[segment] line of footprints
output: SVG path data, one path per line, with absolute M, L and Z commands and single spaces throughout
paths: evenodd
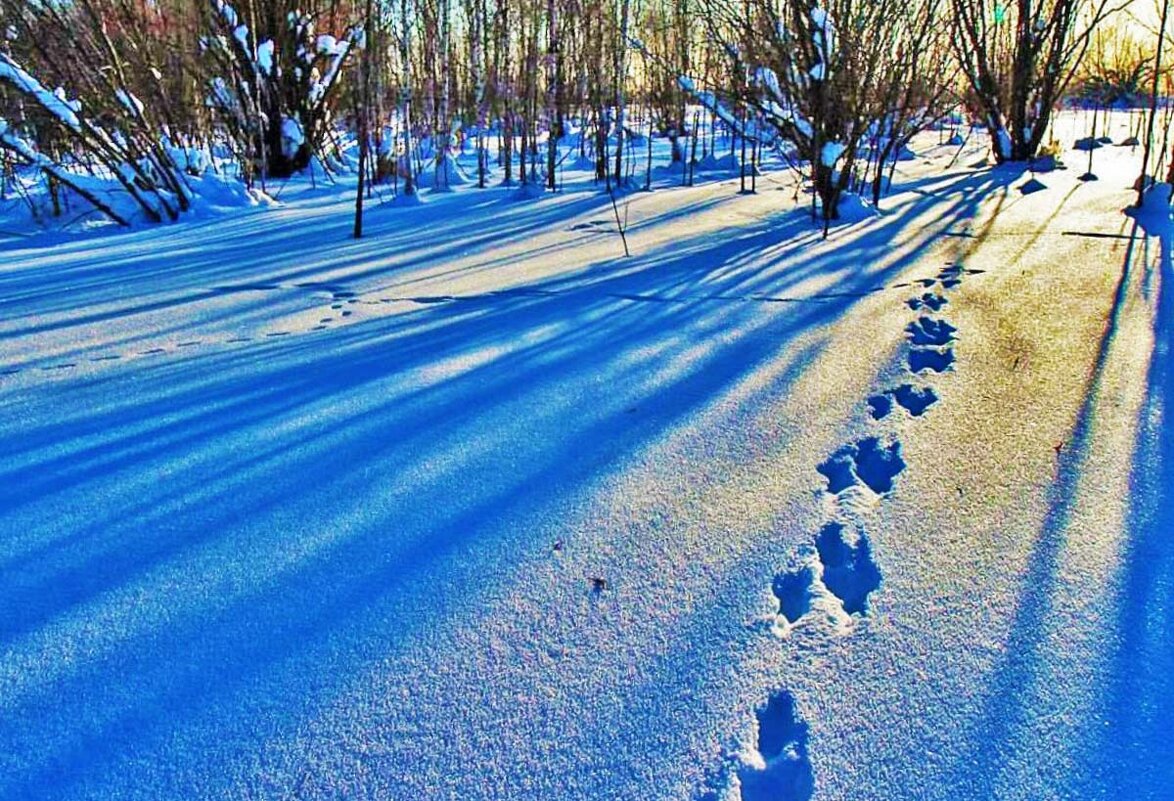
M 829 517 L 809 546 L 802 547 L 788 569 L 776 575 L 771 589 L 778 606 L 772 629 L 781 638 L 811 624 L 829 626 L 837 635 L 849 634 L 869 612 L 869 597 L 883 581 L 867 533 L 866 516 L 893 488 L 897 476 L 906 468 L 900 441 L 886 436 L 870 436 L 837 449 L 816 468 L 826 481 Z M 733 753 L 699 801 L 729 801 L 738 787 L 742 801 L 807 801 L 815 793 L 815 779 L 808 753 L 808 727 L 791 692 L 781 689 L 772 693 L 757 711 L 757 744 L 750 752 Z M 964 276 L 983 272 L 951 263 L 934 279 L 920 281 L 925 292 L 905 302 L 919 316 L 907 326 L 907 371 L 921 381 L 952 368 L 957 329 L 939 315 L 949 302 L 944 293 L 960 284 Z M 913 417 L 920 417 L 940 398 L 932 386 L 908 383 L 889 388 L 866 399 L 872 419 L 885 419 L 899 408 Z
M 326 315 L 309 327 L 261 332 L 254 336 L 237 335 L 202 338 L 122 353 L 107 353 L 74 360 L 16 366 L 0 365 L 0 379 L 26 372 L 65 373 L 79 367 L 84 362 L 101 363 L 146 356 L 175 355 L 193 348 L 212 348 L 224 345 L 252 345 L 275 339 L 323 331 L 355 313 L 346 306 L 356 304 L 370 306 L 401 303 L 429 306 L 460 301 L 473 302 L 520 296 L 546 297 L 564 294 L 568 291 L 519 287 L 461 296 L 450 295 L 375 297 L 371 294 L 364 296 L 334 283 L 310 281 L 290 284 L 270 283 L 245 283 L 217 286 L 204 290 L 207 297 L 253 292 L 315 292 L 325 299 L 330 310 L 320 309 Z M 920 403 L 922 411 L 936 399 L 936 395 L 911 395 L 912 387 L 905 386 L 879 398 L 876 417 L 884 416 L 894 401 L 912 412 Z M 713 300 L 775 303 L 805 299 L 762 295 L 691 294 L 674 298 L 678 302 Z M 910 364 L 915 373 L 925 368 L 942 372 L 953 362 L 953 356 L 928 348 L 917 352 L 918 364 Z M 927 293 L 908 302 L 911 306 L 937 312 L 946 301 L 943 296 Z M 657 294 L 604 293 L 604 297 L 637 302 L 665 300 Z M 947 288 L 957 284 L 963 272 L 949 278 L 923 279 L 919 283 L 928 289 L 938 283 Z M 879 291 L 910 287 L 910 283 L 897 283 L 847 295 L 860 296 Z M 931 327 L 915 335 L 915 341 L 932 341 L 940 333 Z M 805 298 L 817 300 L 844 295 L 829 293 Z

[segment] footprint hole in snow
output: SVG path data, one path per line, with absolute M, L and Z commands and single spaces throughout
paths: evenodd
M 921 416 L 932 405 L 938 401 L 938 395 L 930 386 L 919 389 L 910 384 L 904 384 L 889 392 L 889 395 L 903 408 L 907 410 L 912 416 Z
M 866 400 L 870 408 L 870 413 L 873 419 L 881 419 L 887 416 L 891 412 L 892 406 L 892 400 L 887 392 L 871 396 Z
M 788 691 L 782 690 L 771 695 L 766 704 L 757 711 L 758 735 L 758 751 L 766 765 L 762 768 L 747 767 L 739 771 L 742 801 L 807 801 L 812 797 L 815 787 L 814 775 L 808 753 L 808 726 L 798 712 L 794 698 Z
M 855 483 L 855 477 L 852 466 L 852 450 L 850 445 L 839 450 L 824 462 L 817 466 L 817 471 L 827 479 L 829 493 L 836 494 L 845 490 Z
M 947 321 L 923 316 L 907 326 L 906 330 L 913 345 L 918 346 L 945 346 L 954 340 L 957 329 Z
M 869 437 L 859 442 L 855 447 L 855 474 L 871 489 L 878 494 L 890 491 L 893 485 L 893 480 L 906 466 L 901 451 L 901 446 L 898 441 L 884 446 L 877 437 Z
M 944 372 L 954 363 L 955 359 L 952 347 L 941 350 L 930 348 L 915 348 L 910 350 L 908 357 L 909 370 L 915 374 L 927 370 L 931 370 L 935 372 Z
M 828 523 L 817 536 L 816 547 L 824 567 L 823 580 L 825 585 L 841 602 L 847 614 L 863 614 L 867 612 L 869 595 L 881 584 L 881 574 L 873 558 L 869 539 L 861 532 L 850 532 L 842 523 Z
M 811 589 L 815 580 L 814 569 L 811 565 L 804 565 L 776 575 L 771 589 L 779 604 L 779 614 L 783 616 L 789 624 L 793 624 L 810 611 L 812 607 Z

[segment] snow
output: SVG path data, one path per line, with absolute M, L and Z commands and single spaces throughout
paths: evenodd
M 842 155 L 846 149 L 845 143 L 834 141 L 825 142 L 821 150 L 820 157 L 821 163 L 828 168 L 834 167 L 836 163 Z
M 773 69 L 764 66 L 757 69 L 755 74 L 757 83 L 767 89 L 775 102 L 786 105 L 788 101 L 781 88 L 777 75 Z
M 236 28 L 238 24 L 238 17 L 234 7 L 223 0 L 215 0 L 215 5 L 225 23 L 231 28 Z
M 75 131 L 79 131 L 82 125 L 77 115 L 81 108 L 80 100 L 69 101 L 61 88 L 51 92 L 35 78 L 23 69 L 6 54 L 0 52 L 0 83 L 8 83 L 27 96 L 33 99 L 46 111 L 55 117 L 65 126 Z
M 1126 214 L 1135 219 L 1146 235 L 1158 237 L 1169 237 L 1174 231 L 1174 223 L 1171 216 L 1171 205 L 1172 185 L 1165 182 L 1156 182 L 1147 187 L 1144 193 L 1141 206 L 1126 208 Z
M 837 211 L 840 223 L 851 223 L 865 221 L 877 216 L 878 212 L 872 204 L 856 193 L 844 193 L 837 206 Z
M 1009 159 L 1012 152 L 1012 143 L 1010 135 L 1004 127 L 1000 126 L 996 130 L 994 136 L 994 143 L 997 149 L 997 153 L 1004 159 Z
M 1174 440 L 1169 435 L 1174 274 L 1168 241 L 1140 239 L 1124 214 L 1141 154 L 1117 147 L 1098 152 L 1099 183 L 1057 170 L 1041 192 L 1020 196 L 1021 168 L 964 168 L 992 145 L 980 132 L 958 160 L 931 135 L 913 145 L 925 158 L 897 164 L 886 212 L 820 237 L 790 172 L 768 170 L 757 195 L 737 195 L 737 179 L 680 188 L 676 178 L 618 199 L 633 257 L 623 258 L 610 199 L 585 176 L 530 203 L 509 202 L 517 187 L 429 194 L 415 206 L 371 203 L 364 240 L 350 239 L 354 181 L 315 190 L 292 180 L 277 207 L 114 234 L 0 241 L 0 798 L 56 799 L 371 798 L 549 799 L 851 798 L 914 799 L 1165 798 L 1174 779 L 1174 746 L 1167 732 L 1174 679 L 1169 633 L 1174 575 Z M 1169 188 L 1156 187 L 1145 206 L 1167 221 Z M 1072 114 L 1057 121 L 1057 138 L 1071 143 Z M 875 418 L 869 399 L 889 398 L 890 413 Z
M 333 82 L 349 53 L 353 44 L 361 38 L 362 29 L 352 29 L 344 39 L 338 40 L 328 35 L 318 36 L 317 46 L 320 54 L 329 56 L 330 60 L 327 66 L 325 74 L 315 77 L 310 88 L 309 97 L 313 103 L 320 102 Z
M 447 151 L 440 159 L 430 158 L 425 166 L 416 176 L 417 185 L 423 188 L 431 188 L 446 189 L 466 185 L 473 182 L 462 167 Z
M 769 128 L 764 129 L 755 118 L 750 118 L 744 121 L 740 119 L 712 92 L 698 88 L 695 81 L 687 76 L 679 76 L 678 83 L 683 91 L 692 96 L 700 106 L 708 111 L 730 128 L 749 139 L 769 143 L 775 138 Z
M 836 34 L 835 25 L 831 15 L 825 8 L 815 4 L 811 11 L 811 18 L 815 28 L 813 39 L 817 52 L 820 56 L 819 75 L 815 75 L 816 69 L 812 68 L 812 77 L 818 80 L 827 80 L 827 72 L 836 52 Z
M 346 48 L 345 43 L 341 43 L 333 36 L 326 34 L 317 36 L 317 52 L 322 55 L 327 55 L 331 56 L 345 53 Z
M 34 164 L 42 163 L 44 159 L 36 150 L 34 146 L 22 137 L 4 118 L 0 118 L 0 141 L 8 148 L 12 150 L 28 162 Z
M 265 41 L 258 45 L 257 52 L 257 64 L 263 74 L 270 75 L 273 73 L 274 43 L 271 39 Z
M 128 111 L 133 114 L 141 115 L 145 107 L 141 100 L 132 93 L 123 89 L 118 89 L 115 94 L 118 101 Z
M 288 158 L 293 158 L 305 142 L 305 136 L 303 127 L 299 121 L 290 117 L 282 117 L 282 146 L 284 155 Z

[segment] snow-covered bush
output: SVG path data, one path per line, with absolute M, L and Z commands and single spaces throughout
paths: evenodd
M 749 5 L 721 0 L 706 0 L 711 37 L 722 42 L 730 63 L 729 76 L 747 76 L 716 92 L 702 90 L 687 78 L 681 85 L 728 125 L 748 137 L 770 142 L 773 133 L 791 142 L 808 167 L 825 220 L 838 218 L 837 203 L 863 165 L 874 170 L 874 190 L 879 196 L 881 168 L 887 158 L 900 151 L 913 135 L 945 112 L 949 76 L 941 74 L 948 51 L 941 39 L 940 0 L 875 0 L 862 4 L 847 0 L 751 0 Z M 722 101 L 721 95 L 754 111 L 744 123 Z
M 283 0 L 208 0 L 207 24 L 209 32 L 200 42 L 208 71 L 208 102 L 231 134 L 247 173 L 284 178 L 306 167 L 314 154 L 321 152 L 330 130 L 343 68 L 355 52 L 364 46 L 363 28 L 351 24 L 340 36 L 318 31 L 314 16 Z
M 190 208 L 192 195 L 188 179 L 208 166 L 193 159 L 206 126 L 197 105 L 187 102 L 185 77 L 191 60 L 184 57 L 188 35 L 182 27 L 167 24 L 180 9 L 182 0 L 154 0 L 150 3 L 129 3 L 98 0 L 76 3 L 0 0 L 0 27 L 5 33 L 0 44 L 0 118 L 5 119 L 4 149 L 15 162 L 31 165 L 48 176 L 50 186 L 67 185 L 123 224 L 129 212 L 153 221 L 173 219 Z M 131 202 L 124 212 L 123 198 Z
M 175 218 L 190 207 L 191 193 L 184 172 L 173 160 L 173 149 L 163 133 L 153 140 L 145 137 L 147 125 L 119 127 L 106 120 L 94 119 L 79 99 L 70 97 L 63 89 L 50 90 L 8 55 L 0 53 L 0 82 L 16 93 L 27 114 L 23 126 L 0 116 L 0 146 L 14 155 L 17 160 L 41 170 L 53 179 L 71 188 L 117 222 L 127 224 L 127 219 L 97 193 L 103 180 L 134 200 L 146 217 L 153 221 Z M 38 128 L 51 131 L 60 144 L 58 148 L 45 148 L 33 138 Z M 146 119 L 141 102 L 135 102 L 132 113 L 140 120 Z M 40 120 L 39 125 L 31 120 L 33 116 Z
M 1033 157 L 1045 139 L 1051 114 L 1072 80 L 1097 26 L 1120 5 L 1109 0 L 1040 0 L 1034 3 L 1009 3 L 1004 0 L 951 0 L 955 33 L 951 40 L 969 87 L 976 114 L 984 120 L 990 130 L 996 161 L 1025 161 Z

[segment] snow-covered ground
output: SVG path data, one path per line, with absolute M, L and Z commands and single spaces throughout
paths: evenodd
M 1038 176 L 1047 189 L 1023 195 L 1027 173 L 971 166 L 987 146 L 976 133 L 962 155 L 932 134 L 918 144 L 881 216 L 834 228 L 823 242 L 786 172 L 768 172 L 749 196 L 731 179 L 620 197 L 632 258 L 624 258 L 610 198 L 571 173 L 562 194 L 518 202 L 511 190 L 464 187 L 411 206 L 373 205 L 363 241 L 350 240 L 352 191 L 289 187 L 280 206 L 124 233 L 0 242 L 0 798 L 9 799 L 879 799 L 1168 799 L 1174 783 L 1174 446 L 1165 406 L 1174 398 L 1171 243 L 1147 237 L 1124 214 L 1141 151 L 1107 146 L 1093 153 L 1098 182 L 1079 182 L 1088 154 L 1064 152 L 1070 169 Z M 1057 131 L 1070 146 L 1084 117 L 1070 117 Z

